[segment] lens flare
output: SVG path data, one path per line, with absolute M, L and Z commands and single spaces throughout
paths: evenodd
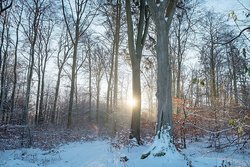
M 128 100 L 128 104 L 132 107 L 135 107 L 137 102 L 136 99 L 132 98 Z

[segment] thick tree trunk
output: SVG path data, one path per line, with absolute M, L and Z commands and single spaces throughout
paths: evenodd
M 133 99 L 134 99 L 136 103 L 134 107 L 133 105 L 132 113 L 131 130 L 131 138 L 135 137 L 138 143 L 141 144 L 140 133 L 140 127 L 141 109 L 141 89 L 140 72 L 140 60 L 136 60 L 138 61 L 136 63 L 132 62 L 132 85 Z
M 144 0 L 140 0 L 140 12 L 136 42 L 135 43 L 132 18 L 131 5 L 129 0 L 126 0 L 126 13 L 127 17 L 128 33 L 128 43 L 129 51 L 132 67 L 132 90 L 133 98 L 136 102 L 132 109 L 132 116 L 130 138 L 136 138 L 138 144 L 143 144 L 141 143 L 140 134 L 140 127 L 141 107 L 141 96 L 140 69 L 140 65 L 142 53 L 142 50 L 144 45 L 148 27 L 148 23 L 147 12 L 145 5 L 145 1 Z M 145 17 L 146 21 L 145 23 L 144 19 Z
M 164 18 L 162 18 L 156 23 L 157 35 L 157 47 L 156 45 L 157 55 L 158 69 L 157 74 L 158 78 L 157 79 L 157 87 L 158 109 L 158 117 L 157 115 L 158 122 L 157 127 L 157 131 L 161 131 L 161 127 L 166 129 L 169 125 L 172 129 L 173 124 L 172 123 L 172 96 L 171 92 L 172 88 L 171 89 L 172 80 L 171 73 L 170 56 L 168 53 L 168 43 L 169 45 L 168 32 L 169 28 Z M 170 135 L 172 132 L 171 131 L 170 129 Z
M 172 86 L 171 67 L 170 62 L 171 58 L 169 54 L 169 33 L 170 27 L 173 17 L 176 6 L 177 0 L 164 0 L 159 3 L 159 7 L 155 2 L 151 1 L 147 1 L 149 5 L 152 16 L 156 26 L 157 40 L 156 48 L 158 68 L 157 75 L 157 95 L 158 103 L 157 128 L 157 132 L 159 132 L 163 129 L 168 129 L 171 137 L 172 137 L 172 131 L 173 127 L 172 118 Z M 158 133 L 158 137 L 160 138 L 161 133 Z

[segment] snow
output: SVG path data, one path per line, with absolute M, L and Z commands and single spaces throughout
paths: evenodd
M 189 142 L 188 145 L 188 149 L 184 149 L 183 152 L 192 162 L 193 167 L 211 167 L 218 166 L 224 167 L 225 165 L 228 167 L 249 167 L 250 165 L 250 148 L 244 148 L 246 149 L 241 151 L 235 146 L 229 147 L 221 150 L 215 151 L 214 148 L 208 148 L 209 143 L 207 138 L 205 138 L 198 142 Z
M 206 140 L 198 142 L 188 143 L 188 149 L 183 150 L 181 154 L 176 151 L 174 147 L 168 145 L 168 138 L 158 139 L 156 138 L 153 144 L 141 146 L 127 146 L 120 149 L 117 149 L 111 146 L 111 142 L 109 140 L 89 142 L 80 142 L 70 143 L 66 145 L 63 145 L 55 149 L 48 150 L 32 149 L 33 148 L 0 151 L 0 167 L 62 167 L 66 166 L 69 167 L 121 167 L 125 166 L 130 167 L 153 167 L 151 166 L 162 167 L 166 166 L 173 167 L 183 167 L 187 166 L 187 159 L 192 161 L 192 165 L 195 167 L 207 167 L 222 166 L 222 163 L 231 165 L 233 167 L 246 167 L 250 165 L 250 158 L 249 154 L 243 154 L 232 149 L 217 153 L 210 148 L 206 148 Z M 153 156 L 158 151 L 162 151 L 161 147 L 167 154 L 163 156 Z M 141 159 L 141 155 L 147 151 L 151 151 L 151 154 L 145 159 Z M 127 162 L 122 162 L 120 157 L 125 157 L 129 158 Z M 185 159 L 182 154 L 186 155 Z M 167 150 L 163 149 L 170 148 Z
M 4 151 L 0 152 L 0 166 L 3 167 L 39 167 L 43 166 L 50 167 L 57 167 L 61 166 L 76 167 L 118 167 L 126 165 L 129 166 L 143 167 L 152 166 L 163 166 L 169 164 L 175 164 L 175 160 L 173 155 L 169 160 L 169 156 L 159 157 L 150 157 L 147 159 L 142 160 L 140 157 L 143 151 L 150 146 L 135 147 L 131 148 L 127 147 L 122 149 L 116 149 L 112 147 L 108 141 L 94 141 L 96 142 L 76 143 L 71 143 L 67 145 L 62 146 L 55 150 L 44 151 L 37 149 L 24 149 Z M 126 162 L 121 162 L 120 159 L 126 155 L 129 160 Z
M 167 22 L 168 21 L 168 17 L 165 17 L 165 21 Z

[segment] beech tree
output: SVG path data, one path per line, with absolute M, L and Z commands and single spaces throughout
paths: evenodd
M 13 115 L 13 114 L 15 106 L 15 100 L 17 84 L 18 78 L 17 79 L 18 75 L 17 71 L 18 57 L 18 53 L 19 37 L 19 31 L 21 23 L 23 10 L 23 3 L 19 9 L 18 16 L 19 17 L 15 16 L 14 15 L 14 19 L 16 27 L 16 38 L 14 46 L 15 47 L 14 56 L 14 60 L 13 75 L 14 73 L 13 80 L 13 86 L 11 96 L 11 106 L 10 113 L 11 111 L 10 119 L 11 123 L 14 116 Z
M 202 64 L 204 65 L 204 71 L 206 74 L 206 79 L 210 79 L 207 82 L 206 86 L 210 86 L 208 88 L 210 93 L 207 93 L 211 96 L 209 97 L 211 106 L 215 106 L 217 102 L 218 94 L 219 93 L 217 88 L 218 78 L 218 73 L 220 70 L 220 63 L 221 58 L 220 54 L 222 50 L 221 46 L 214 44 L 218 41 L 218 36 L 221 36 L 220 31 L 225 29 L 225 24 L 223 24 L 223 20 L 221 16 L 216 13 L 211 12 L 207 12 L 205 15 L 204 19 L 201 20 L 201 25 L 200 29 L 203 30 L 202 40 L 203 45 L 200 51 Z
M 39 36 L 38 34 L 39 41 L 38 46 L 39 50 L 38 57 L 38 70 L 37 68 L 38 74 L 38 80 L 39 84 L 38 88 L 40 93 L 38 93 L 37 98 L 38 99 L 39 99 L 39 105 L 37 100 L 36 106 L 38 106 L 38 114 L 36 111 L 36 123 L 43 123 L 44 119 L 44 104 L 45 84 L 45 75 L 48 61 L 52 55 L 53 54 L 53 50 L 50 48 L 52 33 L 54 28 L 54 24 L 55 24 L 52 20 L 46 19 L 49 21 L 44 21 L 39 30 Z
M 193 35 L 191 31 L 193 26 L 198 23 L 198 19 L 194 19 L 195 14 L 197 11 L 198 2 L 193 0 L 186 0 L 185 2 L 178 5 L 179 7 L 176 11 L 174 16 L 171 30 L 170 49 L 171 59 L 173 79 L 173 85 L 172 83 L 173 89 L 173 97 L 174 95 L 177 99 L 183 98 L 184 91 L 182 88 L 184 84 L 182 81 L 182 76 L 184 75 L 183 64 L 185 58 L 187 54 L 187 50 L 190 44 L 189 43 L 190 40 Z M 177 114 L 180 113 L 180 107 L 176 106 L 176 110 Z
M 147 2 L 150 8 L 150 12 L 152 13 L 152 18 L 155 24 L 156 30 L 156 35 L 157 37 L 156 42 L 157 64 L 158 65 L 157 70 L 157 94 L 158 104 L 157 127 L 157 132 L 162 129 L 168 129 L 169 126 L 172 127 L 172 96 L 171 92 L 172 88 L 172 81 L 171 70 L 169 50 L 169 32 L 175 9 L 177 4 L 177 0 L 172 0 L 154 1 L 148 0 Z M 169 130 L 170 135 L 172 135 L 172 129 Z M 158 133 L 158 137 L 160 138 L 160 133 Z
M 57 60 L 56 62 L 58 70 L 56 83 L 54 99 L 52 111 L 51 118 L 51 122 L 52 124 L 56 123 L 58 113 L 57 106 L 58 99 L 59 93 L 59 89 L 61 82 L 61 80 L 63 69 L 69 57 L 71 49 L 72 49 L 73 45 L 69 42 L 69 38 L 68 34 L 64 32 L 65 30 L 63 27 L 60 38 L 58 42 L 59 47 L 58 49 L 57 56 Z
M 149 24 L 149 14 L 148 7 L 145 2 L 145 0 L 140 0 L 138 6 L 139 4 L 139 21 L 138 23 L 136 39 L 135 40 L 134 33 L 134 28 L 132 19 L 131 4 L 130 0 L 126 0 L 126 13 L 127 17 L 128 35 L 128 45 L 132 68 L 132 90 L 133 98 L 136 102 L 135 106 L 133 106 L 132 111 L 132 116 L 131 127 L 130 138 L 136 138 L 138 144 L 143 144 L 141 143 L 140 134 L 140 129 L 141 107 L 141 79 L 140 75 L 141 71 L 140 67 L 142 55 L 142 51 L 145 43 L 147 33 Z
M 44 1 L 36 0 L 29 2 L 31 1 L 24 2 L 25 4 L 25 13 L 28 19 L 28 25 L 30 26 L 26 27 L 22 22 L 21 26 L 22 25 L 25 35 L 29 42 L 30 47 L 29 56 L 29 63 L 28 68 L 27 83 L 25 97 L 25 107 L 23 111 L 23 116 L 22 121 L 23 119 L 23 124 L 27 124 L 28 118 L 29 104 L 31 92 L 31 88 L 34 68 L 35 60 L 35 50 L 38 38 L 38 34 L 39 28 L 41 21 L 41 17 L 44 12 L 42 12 L 44 8 Z
M 0 76 L 0 83 L 1 87 L 0 91 L 0 112 L 2 115 L 2 122 L 7 122 L 8 116 L 6 108 L 7 100 L 8 91 L 7 72 L 8 72 L 7 69 L 8 60 L 10 48 L 10 25 L 11 20 L 10 15 L 9 13 L 6 13 L 3 19 L 2 31 L 1 35 L 0 54 L 0 71 L 1 69 Z
M 72 70 L 71 68 L 71 84 L 70 88 L 68 116 L 67 123 L 67 127 L 70 128 L 72 124 L 72 115 L 74 99 L 75 86 L 76 78 L 77 61 L 78 47 L 80 37 L 83 36 L 91 24 L 96 14 L 96 10 L 90 10 L 87 5 L 90 3 L 88 0 L 75 0 L 74 3 L 74 9 L 72 9 L 73 3 L 73 2 L 68 1 L 68 4 L 65 4 L 65 0 L 61 0 L 62 4 L 63 10 L 64 21 L 66 25 L 67 31 L 70 37 L 70 39 L 73 45 Z M 69 6 L 71 10 L 67 10 L 66 6 Z M 66 13 L 70 11 L 70 14 Z
M 111 58 L 110 67 L 106 70 L 111 70 L 106 72 L 110 73 L 105 75 L 107 75 L 107 80 L 108 84 L 107 89 L 106 110 L 107 113 L 111 111 L 112 111 L 112 116 L 115 111 L 117 111 L 118 91 L 118 69 L 119 49 L 121 44 L 121 40 L 120 40 L 122 33 L 120 29 L 121 29 L 121 24 L 123 24 L 122 13 L 122 6 L 123 4 L 121 0 L 112 0 L 114 1 L 109 1 L 102 6 L 100 11 L 101 13 L 105 18 L 102 24 L 104 24 L 103 25 L 105 29 L 105 33 L 101 35 L 105 39 L 109 46 L 111 51 Z

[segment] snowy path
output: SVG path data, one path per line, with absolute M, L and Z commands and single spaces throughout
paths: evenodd
M 111 147 L 107 141 L 97 141 L 93 142 L 89 142 L 83 143 L 79 142 L 61 146 L 57 149 L 46 151 L 42 151 L 38 149 L 23 149 L 4 151 L 0 151 L 0 167 L 125 167 L 123 166 L 132 167 L 166 167 L 164 166 L 173 167 L 185 167 L 186 163 L 183 158 L 175 155 L 167 155 L 163 157 L 148 157 L 147 159 L 141 160 L 140 157 L 143 152 L 149 148 L 149 146 L 135 147 L 131 149 L 125 148 L 118 150 Z M 223 160 L 229 164 L 230 163 L 232 167 L 247 167 L 250 163 L 250 157 L 243 157 L 242 155 L 236 154 L 232 156 L 228 156 L 224 153 L 213 153 L 203 149 L 199 149 L 200 145 L 194 145 L 188 149 L 184 151 L 192 161 L 193 167 L 209 167 L 220 166 Z M 120 157 L 126 155 L 129 159 L 127 163 L 120 162 Z

